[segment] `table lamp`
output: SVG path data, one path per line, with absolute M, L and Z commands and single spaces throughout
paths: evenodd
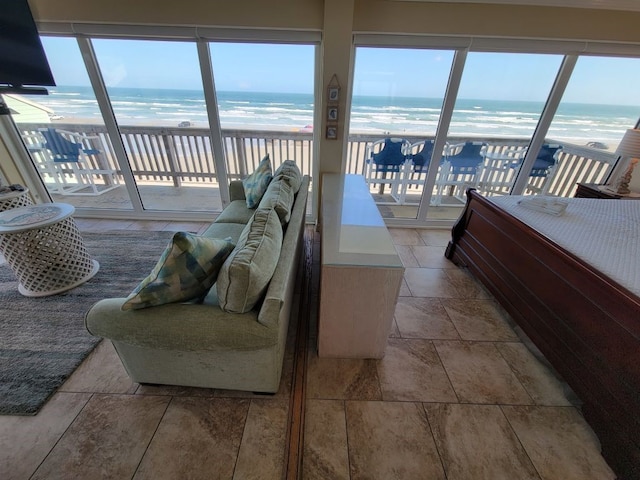
M 628 129 L 622 139 L 615 153 L 623 158 L 630 157 L 630 162 L 625 172 L 616 184 L 616 193 L 624 195 L 630 193 L 629 184 L 631 180 L 634 167 L 638 163 L 640 156 L 640 129 Z

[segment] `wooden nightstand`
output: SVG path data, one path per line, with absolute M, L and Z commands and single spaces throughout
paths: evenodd
M 577 183 L 577 190 L 575 194 L 575 198 L 588 198 L 611 199 L 640 199 L 640 193 L 634 192 L 623 195 L 615 193 L 606 189 L 603 189 L 604 185 L 588 183 Z

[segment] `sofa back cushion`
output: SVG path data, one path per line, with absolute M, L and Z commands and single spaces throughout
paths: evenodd
M 286 160 L 280 165 L 273 175 L 273 179 L 276 180 L 281 179 L 286 181 L 293 189 L 293 194 L 297 193 L 300 187 L 302 180 L 302 175 L 300 170 L 296 163 L 292 160 Z
M 277 265 L 282 245 L 283 232 L 280 220 L 275 209 L 266 209 L 258 208 L 252 218 L 243 230 L 236 247 L 223 264 L 217 279 L 216 288 L 221 310 L 232 313 L 243 313 L 251 310 L 259 301 L 266 290 Z
M 293 189 L 285 180 L 273 178 L 261 200 L 258 208 L 263 209 L 275 209 L 280 221 L 283 226 L 289 222 L 292 208 L 295 196 Z

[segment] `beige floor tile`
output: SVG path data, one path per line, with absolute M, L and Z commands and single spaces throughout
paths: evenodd
M 465 340 L 494 341 L 518 341 L 518 337 L 504 318 L 502 312 L 497 306 L 494 300 L 486 299 L 442 299 L 442 304 L 448 315 L 459 333 L 461 338 Z
M 140 384 L 135 392 L 136 395 L 149 395 L 164 396 L 187 397 L 212 397 L 216 395 L 216 390 L 211 388 L 203 388 L 172 385 L 148 384 Z
M 346 406 L 347 426 L 349 438 L 349 451 L 351 470 L 351 480 L 369 479 L 373 480 L 445 479 L 444 472 L 424 410 L 418 404 L 403 402 L 361 402 L 347 401 Z
M 134 393 L 139 385 L 131 380 L 123 366 L 111 342 L 103 339 L 60 388 L 59 391 L 72 392 L 117 393 Z
M 287 429 L 287 419 L 289 404 L 287 399 L 253 399 L 250 405 L 238 456 L 233 478 L 239 480 L 246 480 L 270 478 L 274 479 L 283 478 L 285 463 L 287 457 L 285 453 Z
M 410 267 L 420 267 L 418 261 L 414 255 L 411 246 L 407 245 L 395 245 L 395 248 L 401 260 L 403 265 L 405 268 Z
M 443 230 L 430 229 L 418 230 L 418 231 L 425 245 L 434 246 L 446 247 L 452 236 L 451 229 L 441 229 Z
M 450 269 L 416 268 L 406 268 L 404 277 L 413 297 L 430 297 L 453 298 L 458 298 L 458 292 L 446 272 Z
M 432 343 L 427 340 L 416 340 L 390 339 L 386 350 L 385 357 L 377 362 L 378 374 L 382 391 L 383 400 L 388 401 L 454 402 L 458 400 L 440 360 Z
M 392 327 L 391 332 L 389 336 L 391 338 L 400 338 L 401 336 L 395 317 L 392 323 Z
M 584 419 L 574 407 L 520 407 L 506 406 L 502 409 L 543 480 L 604 480 L 617 478 L 601 455 L 597 438 Z
M 388 228 L 389 232 L 391 235 L 394 245 L 424 245 L 422 238 L 418 231 L 414 229 L 404 228 Z
M 36 416 L 0 416 L 0 479 L 7 480 L 29 479 L 90 398 L 90 394 L 78 393 L 58 393 L 53 395 Z
M 168 228 L 169 222 L 160 220 L 144 220 L 136 222 L 136 230 L 145 231 L 166 231 Z
M 94 395 L 35 473 L 32 479 L 53 480 L 112 478 L 116 479 L 132 477 L 157 427 L 169 401 L 167 397 L 147 397 L 131 395 Z
M 170 222 L 162 227 L 162 231 L 171 231 L 175 232 L 182 231 L 196 233 L 200 232 L 203 228 L 205 229 L 209 227 L 211 223 L 193 222 Z
M 307 480 L 350 480 L 345 410 L 343 401 L 333 400 L 318 400 L 308 399 L 306 405 L 303 462 L 302 468 L 303 472 L 302 479 Z
M 493 343 L 462 342 L 454 341 L 433 341 L 435 346 L 460 402 L 467 403 L 516 404 L 532 404 L 533 401 L 503 358 Z
M 134 478 L 155 480 L 188 478 L 193 480 L 214 478 L 225 479 L 232 478 L 249 406 L 249 400 L 182 397 L 172 400 L 142 460 Z
M 433 268 L 448 268 L 457 269 L 458 267 L 444 256 L 445 248 L 440 246 L 411 246 L 410 248 L 420 267 Z
M 375 360 L 367 359 L 353 359 L 319 358 L 316 352 L 310 352 L 307 367 L 307 390 L 306 394 L 308 398 L 323 399 L 345 399 L 378 400 L 382 399 Z
M 139 222 L 131 220 L 102 219 L 101 219 L 100 221 L 87 225 L 86 228 L 82 229 L 83 231 L 92 232 L 105 232 L 119 230 L 126 230 L 133 229 L 138 230 L 137 226 Z
M 461 298 L 465 299 L 472 298 L 493 298 L 479 281 L 474 278 L 465 268 L 450 268 L 445 270 L 446 275 L 450 284 L 453 288 L 455 292 L 455 295 L 449 295 L 449 297 Z
M 416 298 L 406 297 L 399 299 L 395 309 L 395 317 L 400 335 L 404 338 L 445 339 L 460 339 L 460 336 L 441 302 L 440 298 Z
M 540 480 L 535 469 L 499 407 L 486 405 L 438 404 L 424 404 L 439 453 L 442 459 L 448 480 Z
M 497 343 L 496 346 L 531 397 L 537 405 L 558 406 L 569 406 L 572 404 L 565 394 L 565 387 L 559 378 L 546 366 L 537 359 L 527 348 L 523 343 Z
M 413 295 L 412 294 L 409 288 L 405 279 L 403 277 L 401 284 L 399 294 L 399 296 L 409 297 Z

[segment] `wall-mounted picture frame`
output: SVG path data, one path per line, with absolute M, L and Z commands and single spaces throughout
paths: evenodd
M 337 86 L 329 86 L 328 89 L 328 101 L 331 102 L 337 103 L 339 100 L 339 96 L 340 88 Z
M 337 138 L 337 127 L 335 126 L 327 126 L 326 131 L 326 139 L 332 140 L 336 140 Z
M 330 122 L 337 122 L 338 120 L 339 111 L 337 106 L 329 106 L 327 109 L 327 121 Z

